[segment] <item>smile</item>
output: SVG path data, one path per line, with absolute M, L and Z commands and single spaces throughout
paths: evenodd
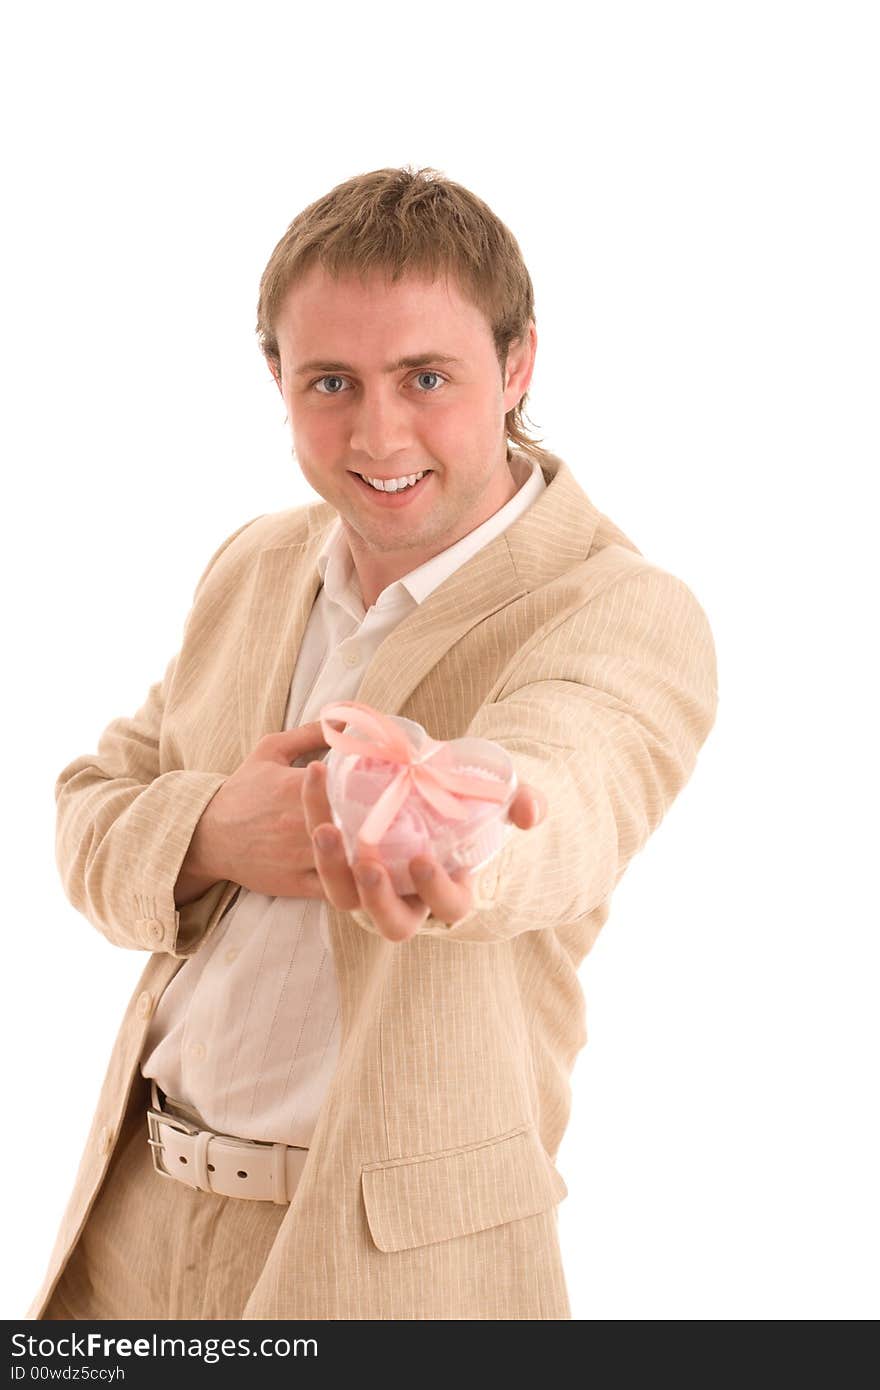
M 367 492 L 381 506 L 392 508 L 405 506 L 411 499 L 424 490 L 429 480 L 433 475 L 433 471 L 427 471 L 417 482 L 394 491 L 387 491 L 377 488 L 365 481 L 361 475 L 353 472 L 351 475 L 361 490 Z

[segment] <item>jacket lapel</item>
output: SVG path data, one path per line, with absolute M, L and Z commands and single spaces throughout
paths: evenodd
M 294 667 L 320 581 L 315 562 L 322 536 L 311 534 L 305 542 L 267 548 L 260 552 L 249 605 L 237 674 L 240 733 L 243 757 L 247 757 L 263 734 L 282 730 Z
M 379 646 L 366 670 L 356 698 L 388 714 L 396 714 L 429 671 L 437 665 L 447 651 L 471 628 L 525 593 L 527 588 L 519 579 L 502 532 L 436 588 L 395 626 Z

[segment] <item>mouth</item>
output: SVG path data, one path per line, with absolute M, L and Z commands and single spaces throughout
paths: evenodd
M 374 487 L 358 473 L 352 470 L 351 475 L 357 487 L 371 496 L 377 504 L 386 508 L 396 508 L 403 507 L 417 495 L 424 491 L 433 475 L 433 470 L 427 470 L 416 483 L 393 492 L 388 492 Z

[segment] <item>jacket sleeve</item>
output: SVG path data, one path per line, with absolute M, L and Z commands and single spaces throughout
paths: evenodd
M 56 781 L 56 862 L 66 897 L 111 943 L 125 948 L 187 954 L 205 932 L 229 883 L 222 880 L 179 909 L 174 905 L 174 887 L 198 820 L 227 775 L 185 770 L 159 772 L 159 744 L 164 710 L 180 651 L 169 662 L 161 680 L 152 685 L 142 706 L 133 716 L 115 718 L 101 734 L 96 752 L 77 757 L 62 770 Z M 228 536 L 214 553 L 199 579 L 184 627 L 184 639 L 196 603 L 210 571 L 227 548 L 258 516 Z
M 643 846 L 693 772 L 698 752 L 715 722 L 718 701 L 715 647 L 707 616 L 684 582 L 654 566 L 614 579 L 577 612 L 567 614 L 526 652 L 494 700 L 482 706 L 466 733 L 493 740 L 509 751 L 520 782 L 540 787 L 548 801 L 545 819 L 527 831 L 514 826 L 502 851 L 473 878 L 473 910 L 450 926 L 429 915 L 419 931 L 453 940 L 490 943 L 507 940 L 523 932 L 567 924 L 591 915 L 610 895 L 632 858 Z

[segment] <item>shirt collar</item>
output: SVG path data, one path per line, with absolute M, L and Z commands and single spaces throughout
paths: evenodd
M 512 498 L 489 518 L 450 546 L 383 589 L 375 601 L 374 608 L 383 610 L 395 606 L 419 604 L 445 579 L 517 519 L 537 498 L 547 485 L 538 461 L 517 450 L 515 458 L 528 467 L 528 475 Z M 337 515 L 316 557 L 316 564 L 327 597 L 340 605 L 360 622 L 364 618 L 364 607 L 350 549 L 341 521 Z

